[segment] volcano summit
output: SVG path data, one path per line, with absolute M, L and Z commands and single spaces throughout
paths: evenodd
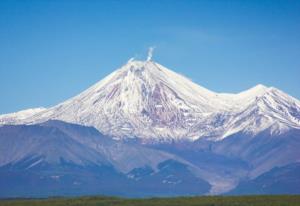
M 156 141 L 196 140 L 202 138 L 208 138 L 214 140 L 219 140 L 238 132 L 245 132 L 249 134 L 256 134 L 269 128 L 273 133 L 281 133 L 292 128 L 300 129 L 300 101 L 275 88 L 258 85 L 246 91 L 236 94 L 215 93 L 196 84 L 182 76 L 153 61 L 150 58 L 146 61 L 131 60 L 126 64 L 82 93 L 66 101 L 48 109 L 33 109 L 28 112 L 23 112 L 0 116 L 1 124 L 11 123 L 16 124 L 29 124 L 42 122 L 52 119 L 94 127 L 103 133 L 117 139 L 132 138 L 137 138 L 143 141 Z
M 125 65 L 80 94 L 53 107 L 30 109 L 0 116 L 0 196 L 5 197 L 31 195 L 35 196 L 89 194 L 102 194 L 132 196 L 153 196 L 216 194 L 266 194 L 299 193 L 300 169 L 299 161 L 300 133 L 300 101 L 275 88 L 258 85 L 246 91 L 236 94 L 215 93 L 200 86 L 148 58 L 146 61 L 129 60 Z M 120 194 L 120 186 L 124 192 Z

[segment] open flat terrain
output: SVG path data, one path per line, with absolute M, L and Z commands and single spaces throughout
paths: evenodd
M 1 200 L 0 203 L 1 206 L 40 206 L 38 205 L 47 206 L 88 206 L 155 206 L 212 206 L 300 206 L 300 195 L 280 195 L 278 196 L 231 196 L 223 197 L 219 196 L 201 197 L 190 197 L 168 198 L 139 199 L 127 199 L 111 197 L 91 197 L 69 198 L 60 198 L 38 199 L 28 199 L 6 200 Z

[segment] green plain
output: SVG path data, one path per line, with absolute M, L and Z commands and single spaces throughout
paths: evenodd
M 0 200 L 0 206 L 68 206 L 300 206 L 300 195 L 278 195 L 270 196 L 213 196 L 191 197 L 163 198 L 134 199 L 130 199 L 111 197 L 97 197 L 99 196 L 91 197 L 65 198 L 32 199 L 18 199 Z

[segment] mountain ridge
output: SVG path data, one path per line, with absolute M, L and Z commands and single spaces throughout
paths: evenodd
M 78 95 L 52 107 L 32 109 L 0 116 L 0 197 L 29 195 L 40 196 L 47 195 L 108 194 L 139 197 L 144 196 L 209 195 L 232 193 L 251 194 L 257 192 L 262 194 L 283 191 L 298 193 L 297 184 L 300 180 L 298 173 L 299 167 L 287 166 L 299 163 L 300 131 L 300 101 L 273 87 L 267 87 L 260 84 L 238 94 L 218 93 L 209 90 L 149 59 L 145 61 L 131 60 L 120 68 Z M 280 190 L 272 190 L 272 185 L 279 185 Z M 266 183 L 271 186 L 264 189 Z M 281 182 L 277 183 L 278 174 Z M 290 173 L 293 177 L 289 178 Z M 24 191 L 25 186 L 28 190 Z
M 272 128 L 277 133 L 284 132 L 290 128 L 300 128 L 300 101 L 273 87 L 267 87 L 260 84 L 245 91 L 236 94 L 216 93 L 200 86 L 184 77 L 151 60 L 145 61 L 130 60 L 120 68 L 78 95 L 48 109 L 41 109 L 23 116 L 20 119 L 18 114 L 0 115 L 0 124 L 32 124 L 46 121 L 51 119 L 55 119 L 87 126 L 93 126 L 103 133 L 117 139 L 140 138 L 146 141 L 155 141 L 186 140 L 193 141 L 205 137 L 218 141 L 240 131 L 256 134 L 268 128 Z

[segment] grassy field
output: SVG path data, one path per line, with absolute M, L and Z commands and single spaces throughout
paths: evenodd
M 218 196 L 206 197 L 191 197 L 169 198 L 138 199 L 126 199 L 110 197 L 91 197 L 69 198 L 61 198 L 39 199 L 30 199 L 24 200 L 20 199 L 16 200 L 0 200 L 0 206 L 37 206 L 41 205 L 46 206 L 300 206 L 300 195 L 290 196 L 285 195 L 281 196 L 247 196 L 225 197 Z

